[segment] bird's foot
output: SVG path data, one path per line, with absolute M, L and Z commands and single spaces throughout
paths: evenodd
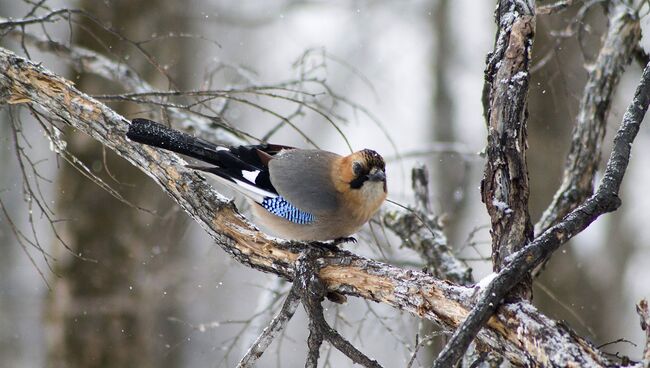
M 312 245 L 314 245 L 322 248 L 323 249 L 334 252 L 340 251 L 339 250 L 338 246 L 346 242 L 357 243 L 357 240 L 353 237 L 343 237 L 328 241 L 320 241 L 312 242 Z
M 317 246 L 324 250 L 332 252 L 336 252 L 339 251 L 339 248 L 338 248 L 336 243 L 330 242 L 314 242 L 312 244 Z
M 343 244 L 348 242 L 356 244 L 358 242 L 356 238 L 352 237 L 339 237 L 341 238 L 334 239 L 332 242 L 333 245 L 338 245 Z

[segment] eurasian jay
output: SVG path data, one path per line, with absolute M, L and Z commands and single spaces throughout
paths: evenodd
M 307 241 L 322 241 L 346 238 L 356 232 L 377 212 L 387 195 L 384 159 L 375 151 L 366 149 L 344 156 L 323 150 L 303 149 L 271 144 L 264 144 L 233 147 L 222 147 L 169 128 L 161 124 L 145 119 L 134 119 L 126 136 L 131 140 L 189 156 L 212 166 L 189 166 L 190 168 L 213 174 L 224 183 L 236 189 L 252 202 L 251 207 L 257 223 L 275 235 L 288 239 Z

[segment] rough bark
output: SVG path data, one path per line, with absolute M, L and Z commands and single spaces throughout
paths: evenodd
M 32 103 L 54 117 L 91 136 L 147 173 L 195 220 L 214 238 L 218 245 L 239 262 L 252 268 L 293 280 L 296 274 L 294 264 L 306 244 L 282 241 L 268 237 L 249 224 L 224 197 L 215 192 L 198 174 L 184 167 L 178 157 L 153 148 L 132 144 L 125 139 L 128 121 L 104 105 L 76 90 L 69 81 L 54 75 L 45 69 L 4 49 L 0 49 L 0 103 Z M 439 323 L 446 328 L 454 328 L 467 318 L 477 289 L 452 285 L 422 272 L 403 269 L 364 258 L 342 250 L 328 250 L 322 260 L 323 264 L 319 276 L 330 292 L 359 297 L 389 305 Z M 502 306 L 498 313 L 488 321 L 485 329 L 478 334 L 478 341 L 501 353 L 514 363 L 521 365 L 563 366 L 568 363 L 604 366 L 610 365 L 609 360 L 589 343 L 572 333 L 567 327 L 547 318 L 525 301 Z M 567 236 L 570 227 L 552 228 L 541 240 L 544 244 Z M 508 280 L 522 275 L 506 268 Z M 512 262 L 521 265 L 521 255 Z M 533 252 L 542 252 L 540 248 L 533 248 Z
M 496 15 L 498 30 L 494 51 L 489 55 L 485 74 L 484 103 L 488 127 L 487 161 L 481 188 L 482 199 L 486 206 L 491 219 L 492 249 L 493 271 L 498 271 L 504 266 L 506 258 L 523 247 L 532 238 L 533 230 L 528 209 L 529 192 L 526 159 L 527 141 L 526 137 L 527 97 L 529 78 L 530 55 L 535 28 L 534 5 L 528 1 L 501 0 L 498 5 Z
M 528 186 L 525 156 L 526 144 L 526 96 L 528 89 L 528 72 L 534 28 L 534 4 L 524 1 L 501 0 L 495 14 L 499 27 L 494 51 L 488 58 L 484 96 L 485 115 L 488 122 L 488 160 L 482 185 L 482 194 L 492 221 L 492 236 L 493 268 L 500 273 L 491 281 L 468 317 L 456 330 L 436 361 L 433 367 L 448 367 L 456 364 L 476 335 L 508 294 L 515 292 L 517 296 L 529 297 L 531 281 L 529 272 L 568 240 L 583 230 L 600 215 L 616 210 L 620 205 L 618 191 L 629 160 L 630 148 L 647 109 L 650 98 L 648 87 L 650 75 L 650 65 L 646 67 L 632 103 L 627 112 L 614 142 L 614 147 L 603 179 L 596 193 L 568 214 L 558 223 L 533 240 L 533 231 L 528 210 Z

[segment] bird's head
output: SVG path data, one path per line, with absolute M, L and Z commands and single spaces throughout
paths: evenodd
M 338 175 L 337 186 L 338 190 L 343 193 L 345 200 L 350 202 L 349 204 L 358 209 L 365 216 L 374 214 L 386 197 L 387 191 L 385 167 L 385 163 L 382 157 L 375 151 L 369 149 L 365 149 L 353 153 L 342 158 L 340 162 Z
M 371 187 L 377 187 L 381 188 L 383 192 L 386 192 L 386 186 L 385 163 L 383 159 L 376 151 L 365 149 L 347 156 L 344 161 L 347 165 L 348 174 L 351 180 L 348 183 L 351 190 L 359 190 L 364 191 Z

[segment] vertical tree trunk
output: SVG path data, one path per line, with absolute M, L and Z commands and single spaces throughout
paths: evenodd
M 130 164 L 108 152 L 105 159 L 102 146 L 88 137 L 68 130 L 68 148 L 106 182 L 123 193 L 136 204 L 155 211 L 155 216 L 121 203 L 96 184 L 85 178 L 69 165 L 62 165 L 58 178 L 59 193 L 57 205 L 61 217 L 72 219 L 64 224 L 64 233 L 71 247 L 84 257 L 94 259 L 97 263 L 87 261 L 64 254 L 67 259 L 58 263 L 51 297 L 48 304 L 48 322 L 53 333 L 50 337 L 49 354 L 53 367 L 176 367 L 181 363 L 181 349 L 170 354 L 168 349 L 183 339 L 180 325 L 171 323 L 166 319 L 171 316 L 180 316 L 182 312 L 176 298 L 163 296 L 173 293 L 171 276 L 179 265 L 187 248 L 178 243 L 188 221 L 148 179 Z M 114 1 L 109 4 L 85 0 L 81 7 L 93 14 L 108 14 L 102 19 L 125 35 L 141 33 L 144 27 L 148 38 L 157 29 L 156 25 L 165 22 L 165 8 L 152 9 L 145 1 Z M 163 58 L 174 53 L 184 56 L 183 43 L 166 40 L 153 54 Z M 92 92 L 97 84 L 102 84 L 101 92 L 106 93 L 105 81 L 82 75 L 76 82 L 82 89 Z M 77 44 L 91 48 L 99 48 L 98 41 L 81 29 L 74 29 Z M 105 45 L 111 45 L 112 38 L 104 32 L 97 31 Z M 96 30 L 90 21 L 83 26 Z M 118 55 L 129 50 L 116 50 Z M 128 106 L 121 106 L 123 112 Z
M 493 270 L 498 273 L 507 262 L 507 258 L 528 243 L 533 238 L 533 229 L 528 208 L 529 192 L 528 168 L 526 160 L 528 107 L 527 100 L 532 43 L 535 31 L 534 3 L 530 1 L 519 1 L 499 0 L 496 12 L 496 18 L 499 28 L 494 52 L 488 56 L 486 71 L 486 80 L 484 92 L 484 105 L 488 128 L 487 160 L 481 187 L 482 199 L 491 218 L 492 252 Z M 532 280 L 523 280 L 517 295 L 530 299 Z M 514 8 L 519 16 L 513 19 L 511 14 Z

